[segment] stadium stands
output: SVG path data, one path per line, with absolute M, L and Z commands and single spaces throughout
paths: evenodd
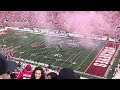
M 74 48 L 74 51 L 75 49 L 77 53 L 73 55 L 77 57 L 75 58 L 73 57 L 68 60 L 65 61 L 61 59 L 54 59 L 54 57 L 56 57 L 58 58 L 63 56 L 60 54 L 53 54 L 52 59 L 52 60 L 56 62 L 60 62 L 64 63 L 60 65 L 62 65 L 65 63 L 70 64 L 70 66 L 77 64 L 79 63 L 74 60 L 79 57 L 79 53 L 81 53 L 82 52 L 84 48 L 76 44 L 77 40 L 75 41 L 73 38 L 74 36 L 84 38 L 80 41 L 83 41 L 85 37 L 86 38 L 88 39 L 105 40 L 106 42 L 108 35 L 106 34 L 111 33 L 109 36 L 111 38 L 111 42 L 114 38 L 114 35 L 113 37 L 114 31 L 109 32 L 109 31 L 103 30 L 95 30 L 98 29 L 100 25 L 98 24 L 97 29 L 96 27 L 92 34 L 93 35 L 81 34 L 82 35 L 73 34 L 70 32 L 74 32 L 75 28 L 74 25 L 75 25 L 79 28 L 78 26 L 80 26 L 79 23 L 72 22 L 73 18 L 72 18 L 69 16 L 73 14 L 71 13 L 67 13 L 66 11 L 65 15 L 63 12 L 44 12 L 44 11 L 40 13 L 36 11 L 37 12 L 29 11 L 0 11 L 0 36 L 5 35 L 12 32 L 11 28 L 12 29 L 14 29 L 24 31 L 26 32 L 29 31 L 35 34 L 39 34 L 41 33 L 47 36 L 48 33 L 52 38 L 53 39 L 57 36 L 62 38 L 66 36 L 72 41 L 70 41 L 66 39 L 64 39 L 65 42 L 61 42 L 63 39 L 60 40 L 56 43 L 60 43 L 59 45 L 57 44 L 56 45 L 59 48 L 55 48 L 58 50 L 56 51 L 60 51 L 61 45 L 60 47 L 61 43 L 64 43 L 65 43 L 63 46 L 65 47 L 70 45 L 70 49 L 72 47 L 79 47 L 79 50 L 78 48 Z M 36 61 L 31 61 L 26 59 L 24 60 L 23 58 L 24 62 L 15 61 L 19 64 L 17 68 L 9 73 L 12 79 L 20 79 L 19 75 L 24 72 L 26 72 L 26 68 L 25 68 L 27 64 L 31 64 L 32 68 L 31 72 L 30 73 L 38 66 L 39 66 L 43 69 L 46 76 L 50 73 L 53 72 L 59 75 L 60 69 L 60 67 L 57 71 L 57 69 L 50 68 L 48 64 L 40 63 Z M 6 47 L 6 45 L 0 45 L 0 53 L 5 56 L 7 60 L 14 60 L 19 58 L 17 57 L 15 57 L 14 54 L 18 48 L 22 47 L 22 45 L 20 45 L 13 47 Z M 26 33 L 22 33 L 21 31 L 21 34 L 3 39 L 0 40 L 0 43 L 5 43 L 6 41 L 10 42 L 15 40 L 16 41 L 21 38 L 28 38 L 27 36 L 24 36 Z M 117 20 L 114 18 L 120 16 L 116 13 L 117 14 L 112 13 L 112 14 L 109 18 L 111 17 L 111 19 L 107 19 L 107 21 L 114 22 L 116 23 L 110 23 L 111 27 L 117 25 L 117 24 L 119 21 L 119 19 Z M 34 48 L 44 46 L 45 43 L 40 41 L 37 41 L 32 44 L 33 49 Z M 119 72 L 118 68 L 116 68 L 115 71 L 114 76 Z M 51 57 L 44 56 L 44 58 L 51 59 Z M 120 40 L 120 36 L 118 36 L 118 41 Z M 22 54 L 25 52 L 19 52 Z M 9 30 L 6 30 L 7 28 L 9 28 Z M 71 42 L 74 42 L 74 45 L 73 43 L 71 44 Z M 54 43 L 53 47 L 55 47 L 55 45 Z M 34 56 L 34 54 L 30 54 L 33 56 Z M 115 17 L 111 16 L 114 15 Z M 117 33 L 120 34 L 120 32 Z M 76 20 L 77 21 L 78 17 Z M 69 41 L 69 45 L 68 44 L 68 43 Z M 63 52 L 65 51 L 64 49 Z M 76 15 L 78 15 L 77 13 Z M 67 16 L 68 14 L 68 18 Z M 87 42 L 86 40 L 85 42 Z M 50 45 L 52 46 L 52 44 Z M 28 76 L 30 76 L 29 74 Z M 23 79 L 25 79 L 24 77 Z M 64 31 L 61 31 L 62 30 Z M 50 31 L 52 32 L 49 32 Z M 30 77 L 29 78 L 30 80 Z

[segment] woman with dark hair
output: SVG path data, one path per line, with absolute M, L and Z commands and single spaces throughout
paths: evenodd
M 31 78 L 32 79 L 45 79 L 45 76 L 43 68 L 39 67 L 36 67 L 33 72 Z

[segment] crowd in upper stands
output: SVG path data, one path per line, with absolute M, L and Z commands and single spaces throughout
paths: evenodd
M 0 28 L 3 28 L 7 26 L 15 26 L 16 28 L 16 26 L 21 28 L 26 27 L 30 27 L 31 25 L 35 25 L 31 23 L 34 22 L 30 20 L 35 20 L 30 18 L 33 18 L 32 14 L 30 14 L 27 10 L 26 12 L 22 11 L 0 11 Z
M 68 22 L 67 22 L 63 19 L 61 18 L 65 15 L 63 14 L 71 13 L 69 12 L 64 12 L 66 13 L 60 12 L 48 12 L 46 13 L 41 11 L 40 13 L 36 11 L 37 12 L 29 11 L 0 11 L 0 28 L 3 28 L 7 26 L 16 26 L 20 28 L 25 28 L 30 27 L 28 28 L 37 27 L 42 27 L 46 28 L 44 27 L 49 28 L 47 27 L 54 29 L 52 28 L 56 29 L 54 28 L 58 29 L 56 28 L 60 29 L 64 29 L 68 30 L 67 25 L 64 23 L 70 23 Z M 108 18 L 107 12 L 98 12 L 104 15 L 105 13 L 107 19 L 105 20 L 110 20 L 112 21 L 108 21 L 112 23 L 112 26 L 113 25 L 115 26 L 118 20 L 119 22 L 119 19 L 116 19 L 114 18 L 119 16 L 118 12 L 114 13 L 116 12 L 109 13 L 112 15 L 109 17 Z M 101 30 L 94 30 L 92 33 L 103 35 L 107 34 L 108 32 L 109 34 L 109 29 L 108 31 L 106 30 L 107 31 L 103 30 L 105 31 Z M 116 22 L 114 23 L 113 24 L 112 22 Z M 46 15 L 48 16 L 45 16 Z M 39 17 L 41 18 L 38 18 Z M 45 19 L 47 20 L 44 20 Z

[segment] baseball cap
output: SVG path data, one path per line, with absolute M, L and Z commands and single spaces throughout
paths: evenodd
M 26 65 L 26 70 L 31 70 L 32 66 L 31 68 L 31 65 L 27 64 L 29 65 Z
M 8 72 L 9 71 L 11 71 L 17 68 L 17 63 L 13 61 L 10 61 L 6 60 L 6 59 L 1 53 L 0 56 L 0 75 L 1 75 Z
M 68 68 L 64 68 L 60 70 L 59 75 L 59 79 L 78 79 L 78 78 L 73 70 L 74 69 Z

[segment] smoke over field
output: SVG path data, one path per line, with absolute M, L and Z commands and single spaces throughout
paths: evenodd
M 66 30 L 72 33 L 80 35 L 83 34 L 87 36 L 91 35 L 92 34 L 110 34 L 114 32 L 115 28 L 119 25 L 120 21 L 120 14 L 119 14 L 120 12 L 114 11 L 51 11 L 44 13 L 44 15 L 41 15 L 42 13 L 40 15 L 43 17 L 47 17 L 45 18 L 39 18 L 44 20 L 40 20 L 46 24 L 44 25 L 43 26 L 47 25 L 45 26 L 48 28 L 60 30 Z M 85 44 L 86 46 L 87 47 L 95 46 L 93 40 L 90 40 L 86 38 L 82 41 L 80 41 L 81 46 L 83 41 L 84 46 Z M 54 42 L 59 42 L 57 38 L 55 39 L 51 39 L 51 38 L 47 36 L 48 41 L 49 39 L 53 40 L 52 42 L 54 45 Z

